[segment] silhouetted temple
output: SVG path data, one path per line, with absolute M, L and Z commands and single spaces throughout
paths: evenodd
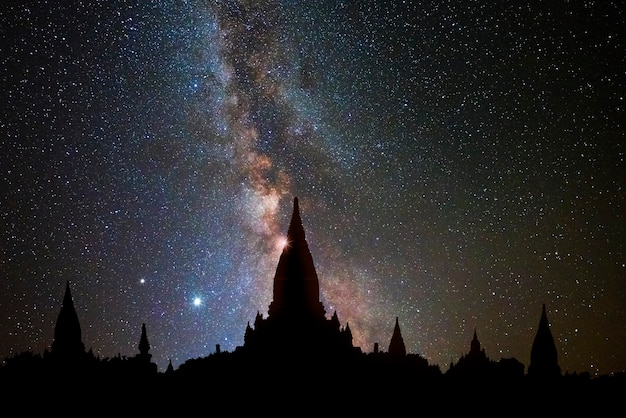
M 490 362 L 485 352 L 484 348 L 482 348 L 477 336 L 476 328 L 474 328 L 473 338 L 470 344 L 470 351 L 466 354 L 460 357 L 457 363 L 450 365 L 449 372 L 456 371 L 462 368 L 465 372 L 470 371 L 479 371 L 488 367 Z
M 497 362 L 490 359 L 487 355 L 478 338 L 476 328 L 474 328 L 473 336 L 470 345 L 470 351 L 460 357 L 456 363 L 452 361 L 445 375 L 455 379 L 462 379 L 466 381 L 470 380 L 474 382 L 483 381 L 509 382 L 522 379 L 524 375 L 524 365 L 515 358 L 503 358 Z
M 63 299 L 54 330 L 54 338 L 49 351 L 45 350 L 43 354 L 43 359 L 49 361 L 51 366 L 48 370 L 55 374 L 67 372 L 78 373 L 83 377 L 89 375 L 102 377 L 112 373 L 127 377 L 134 376 L 151 376 L 157 374 L 158 368 L 156 364 L 151 361 L 150 346 L 147 335 L 145 322 L 142 324 L 138 347 L 139 353 L 132 357 L 127 358 L 120 355 L 102 360 L 94 356 L 92 350 L 86 351 L 82 338 L 82 333 L 78 316 L 73 301 L 69 282 L 67 280 Z
M 530 364 L 528 367 L 528 375 L 533 378 L 549 379 L 560 376 L 561 370 L 558 361 L 558 355 L 554 339 L 551 332 L 549 323 L 546 312 L 545 302 L 542 307 L 542 311 L 537 331 L 531 349 Z
M 544 303 L 538 328 L 532 346 L 528 373 L 524 376 L 524 365 L 515 358 L 503 358 L 496 362 L 489 359 L 474 330 L 468 352 L 452 363 L 445 374 L 419 354 L 408 352 L 396 317 L 387 352 L 379 352 L 377 342 L 372 353 L 365 353 L 353 345 L 349 324 L 342 328 L 336 311 L 328 319 L 320 297 L 320 286 L 301 220 L 298 199 L 294 197 L 294 205 L 285 245 L 280 256 L 273 280 L 273 296 L 266 319 L 258 311 L 253 324 L 247 323 L 243 344 L 232 352 L 222 351 L 217 344 L 215 352 L 203 357 L 187 360 L 175 370 L 170 359 L 164 372 L 159 373 L 151 355 L 146 325 L 142 323 L 136 355 L 101 359 L 85 351 L 79 319 L 73 301 L 68 280 L 56 323 L 50 351 L 46 349 L 43 356 L 26 351 L 5 360 L 0 371 L 0 381 L 6 401 L 18 400 L 27 386 L 34 395 L 50 394 L 49 400 L 38 404 L 64 407 L 67 394 L 93 405 L 110 407 L 117 414 L 122 400 L 125 408 L 130 401 L 144 413 L 158 412 L 163 415 L 163 404 L 175 404 L 175 415 L 183 415 L 179 408 L 187 405 L 195 414 L 198 400 L 209 396 L 211 405 L 247 408 L 256 415 L 275 415 L 282 411 L 311 415 L 329 413 L 357 415 L 363 412 L 368 415 L 406 413 L 419 406 L 430 408 L 436 396 L 447 414 L 470 412 L 479 405 L 481 414 L 491 405 L 499 416 L 524 409 L 527 414 L 548 413 L 546 403 L 560 416 L 581 412 L 579 402 L 587 397 L 596 414 L 598 405 L 619 401 L 626 385 L 626 374 L 622 373 L 609 383 L 606 379 L 589 380 L 589 374 L 562 375 Z M 338 402 L 332 388 L 337 388 L 359 402 Z M 246 402 L 228 405 L 228 399 L 245 396 Z M 327 392 L 320 390 L 322 378 L 332 386 Z M 140 391 L 142 396 L 128 395 Z
M 319 297 L 319 281 L 306 238 L 300 215 L 297 196 L 294 200 L 293 212 L 287 234 L 287 240 L 280 256 L 273 280 L 273 300 L 269 307 L 267 319 L 258 312 L 252 326 L 248 322 L 244 337 L 244 346 L 239 348 L 243 352 L 257 354 L 324 356 L 350 354 L 361 350 L 352 346 L 352 336 L 349 326 L 342 327 L 335 311 L 330 318 L 326 318 L 326 311 Z
M 85 352 L 85 347 L 82 340 L 82 332 L 71 294 L 69 281 L 67 281 L 63 300 L 54 330 L 54 339 L 51 346 L 51 357 L 58 359 L 70 360 L 80 358 Z
M 133 357 L 129 359 L 132 363 L 135 370 L 150 374 L 156 374 L 158 370 L 157 365 L 151 361 L 153 355 L 149 353 L 151 347 L 148 340 L 146 326 L 143 322 L 141 329 L 141 333 L 140 340 L 138 346 L 139 353 Z
M 139 345 L 138 344 L 139 353 L 138 357 L 139 357 L 148 361 L 150 360 L 152 356 L 149 352 L 150 346 L 147 336 L 146 328 L 145 323 L 143 323 L 141 333 Z
M 395 322 L 394 328 L 390 342 L 388 350 L 389 355 L 396 357 L 402 357 L 406 355 L 406 347 L 400 329 L 398 317 L 396 317 Z

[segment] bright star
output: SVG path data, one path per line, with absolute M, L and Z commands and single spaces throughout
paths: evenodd
M 287 239 L 287 237 L 281 237 L 276 240 L 276 248 L 280 251 L 281 251 L 286 247 L 290 244 L 289 243 Z
M 200 297 L 195 297 L 193 300 L 193 305 L 196 306 L 200 306 L 202 303 L 202 301 Z

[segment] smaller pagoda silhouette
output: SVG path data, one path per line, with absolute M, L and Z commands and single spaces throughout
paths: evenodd
M 535 379 L 547 380 L 548 379 L 557 378 L 561 376 L 561 369 L 558 363 L 558 355 L 555 343 L 550 329 L 550 325 L 547 316 L 545 302 L 542 307 L 542 311 L 537 331 L 531 349 L 530 364 L 528 367 L 528 376 Z
M 400 329 L 398 316 L 397 318 L 396 316 L 394 328 L 388 349 L 388 353 L 392 356 L 398 358 L 404 357 L 406 354 L 406 347 Z
M 61 307 L 54 330 L 54 339 L 51 346 L 50 357 L 56 360 L 65 361 L 70 361 L 80 359 L 85 353 L 85 347 L 82 338 L 82 332 L 78 316 L 76 312 L 71 293 L 69 279 L 66 283 L 64 296 Z

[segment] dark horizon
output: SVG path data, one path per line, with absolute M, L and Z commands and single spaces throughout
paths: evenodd
M 467 411 L 468 405 L 478 407 L 483 415 L 510 409 L 517 414 L 555 411 L 561 414 L 608 411 L 612 413 L 622 406 L 621 395 L 626 387 L 626 372 L 593 377 L 588 373 L 562 373 L 545 303 L 542 310 L 531 349 L 531 363 L 526 367 L 515 358 L 490 359 L 481 345 L 476 328 L 467 352 L 450 363 L 450 368 L 445 372 L 422 356 L 407 351 L 400 323 L 397 317 L 386 349 L 376 344 L 373 352 L 366 352 L 353 345 L 350 324 L 341 325 L 336 310 L 329 319 L 319 299 L 319 285 L 295 198 L 289 231 L 274 277 L 274 295 L 267 318 L 259 313 L 246 327 L 243 346 L 239 346 L 232 352 L 222 351 L 218 344 L 213 353 L 186 361 L 176 368 L 170 363 L 162 372 L 152 360 L 150 337 L 146 325 L 142 323 L 135 356 L 98 358 L 84 346 L 81 328 L 68 280 L 54 330 L 54 341 L 42 356 L 26 351 L 2 362 L 0 369 L 0 384 L 10 406 L 14 395 L 49 401 L 53 405 L 37 404 L 34 409 L 51 412 L 69 395 L 80 400 L 83 405 L 106 402 L 100 412 L 122 406 L 141 409 L 144 413 L 171 411 L 194 411 L 196 407 L 185 403 L 209 396 L 209 404 L 220 409 L 232 404 L 233 396 L 244 394 L 248 402 L 237 406 L 238 411 L 280 413 L 283 399 L 294 412 L 375 412 L 433 410 L 433 402 L 456 401 L 443 409 L 449 413 Z M 319 392 L 324 382 L 344 396 L 367 402 L 343 404 L 333 397 Z M 156 400 L 171 399 L 171 404 L 159 405 Z M 421 401 L 415 402 L 414 396 L 422 396 Z
M 269 306 L 267 318 L 258 311 L 254 320 L 250 320 L 245 330 L 244 344 L 235 348 L 233 354 L 239 360 L 231 360 L 231 366 L 241 362 L 249 368 L 256 362 L 272 361 L 278 366 L 290 358 L 307 358 L 321 365 L 326 362 L 350 367 L 355 358 L 373 355 L 384 359 L 379 372 L 396 362 L 411 365 L 417 358 L 422 373 L 428 378 L 451 375 L 451 379 L 478 379 L 487 382 L 502 380 L 507 383 L 527 377 L 534 381 L 552 382 L 559 378 L 572 377 L 585 381 L 592 377 L 589 371 L 563 372 L 559 364 L 559 355 L 550 327 L 546 305 L 543 304 L 530 351 L 531 363 L 526 366 L 514 357 L 491 360 L 481 346 L 476 327 L 469 348 L 457 359 L 451 359 L 447 369 L 438 364 L 431 364 L 422 354 L 407 352 L 398 315 L 386 348 L 376 343 L 372 352 L 353 345 L 352 331 L 348 323 L 342 325 L 337 310 L 329 314 L 320 299 L 320 285 L 300 214 L 298 197 L 294 197 L 291 219 L 273 281 L 273 300 Z M 170 361 L 163 371 L 152 360 L 151 347 L 145 322 L 141 324 L 141 333 L 137 347 L 139 352 L 133 356 L 94 357 L 91 348 L 87 350 L 82 340 L 82 331 L 68 279 L 54 330 L 54 338 L 50 346 L 42 354 L 26 350 L 2 362 L 12 376 L 17 374 L 22 361 L 28 372 L 30 360 L 41 358 L 49 363 L 71 368 L 74 363 L 82 364 L 88 353 L 92 362 L 132 362 L 129 371 L 138 366 L 139 373 L 153 374 L 178 372 L 188 376 L 200 376 L 193 366 L 209 374 L 221 368 L 208 366 L 196 367 L 214 357 L 229 354 L 217 344 L 214 351 L 201 357 L 187 359 L 176 369 Z M 623 382 L 626 375 L 625 369 L 614 374 Z M 610 375 L 603 375 L 595 378 L 604 379 Z

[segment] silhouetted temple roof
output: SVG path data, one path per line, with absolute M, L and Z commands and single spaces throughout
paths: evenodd
M 542 307 L 542 312 L 537 331 L 532 345 L 530 363 L 528 367 L 528 374 L 538 376 L 555 376 L 560 375 L 561 370 L 558 364 L 558 356 L 556 346 L 550 328 L 549 322 L 547 316 L 545 302 Z
M 319 299 L 319 282 L 310 251 L 306 240 L 299 209 L 298 198 L 294 197 L 293 211 L 287 234 L 287 241 L 284 247 L 277 266 L 273 283 L 273 299 L 268 312 L 270 317 L 286 314 L 294 316 L 309 316 L 323 318 L 325 314 L 325 310 Z
M 82 341 L 82 334 L 78 316 L 75 309 L 70 289 L 70 282 L 67 281 L 62 305 L 56 323 L 54 331 L 54 338 L 51 349 L 52 353 L 63 356 L 70 356 L 82 353 L 84 352 L 84 345 Z
M 404 341 L 401 333 L 399 324 L 398 317 L 396 317 L 393 333 L 390 342 L 388 351 L 390 355 L 397 356 L 402 356 L 406 355 L 406 349 Z

